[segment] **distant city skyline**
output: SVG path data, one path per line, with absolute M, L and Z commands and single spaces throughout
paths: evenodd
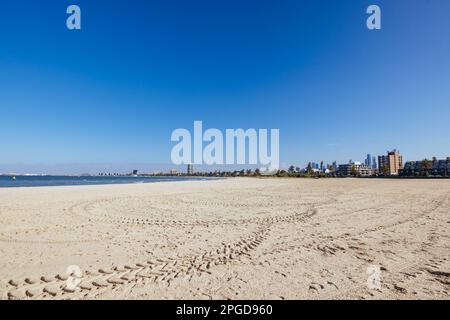
M 445 160 L 450 149 L 448 122 L 450 118 L 450 42 L 442 40 L 450 38 L 450 2 L 445 0 L 425 1 L 376 1 L 382 11 L 382 30 L 368 30 L 366 8 L 373 2 L 363 0 L 335 1 L 207 1 L 121 2 L 76 0 L 83 13 L 82 30 L 69 31 L 66 26 L 66 3 L 45 0 L 31 3 L 18 0 L 2 2 L 0 66 L 0 172 L 47 173 L 43 170 L 65 173 L 99 172 L 102 165 L 114 171 L 138 169 L 133 164 L 141 164 L 143 169 L 163 165 L 168 170 L 178 167 L 170 164 L 171 134 L 173 129 L 190 127 L 195 120 L 201 120 L 209 128 L 280 128 L 280 164 L 283 169 L 291 165 L 303 166 L 309 162 L 347 163 L 350 158 L 364 163 L 365 155 L 379 156 L 395 148 L 400 149 L 405 161 L 435 157 Z
M 172 170 L 179 172 L 186 172 L 186 165 L 175 165 L 171 163 L 78 163 L 56 164 L 23 164 L 0 164 L 0 174 L 60 174 L 64 175 L 69 174 L 79 175 L 84 173 L 88 174 L 115 173 L 125 174 L 137 169 L 139 173 L 169 172 Z M 280 170 L 286 170 L 292 166 L 303 169 L 307 168 L 308 164 L 311 164 L 313 169 L 325 169 L 330 165 L 336 170 L 338 165 L 352 163 L 360 163 L 365 164 L 374 169 L 378 169 L 378 162 L 377 157 L 383 156 L 391 151 L 388 150 L 375 156 L 371 154 L 371 165 L 367 165 L 367 154 L 365 159 L 354 158 L 340 161 L 336 160 L 330 161 L 308 161 L 304 163 L 295 163 L 283 164 Z M 262 167 L 255 165 L 195 165 L 193 170 L 198 172 L 221 171 L 230 171 L 246 169 L 250 169 L 254 170 Z M 430 156 L 418 159 L 412 159 L 402 158 L 403 164 L 413 161 L 421 161 L 425 159 L 431 160 L 434 156 Z M 446 160 L 449 156 L 444 157 L 435 157 L 439 160 Z

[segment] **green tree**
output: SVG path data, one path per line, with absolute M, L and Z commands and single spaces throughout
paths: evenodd
M 424 170 L 428 170 L 432 169 L 432 165 L 433 163 L 432 161 L 427 159 L 423 159 L 421 163 Z
M 276 177 L 284 177 L 288 176 L 288 173 L 284 170 L 279 170 L 276 175 L 278 176 Z
M 312 165 L 310 161 L 307 166 L 307 172 L 308 174 L 312 174 L 313 172 Z
M 351 175 L 355 177 L 359 174 L 358 173 L 356 169 L 356 166 L 353 164 L 351 167 Z
M 380 172 L 385 175 L 388 175 L 390 170 L 388 165 L 386 164 L 384 164 L 384 165 L 380 167 Z

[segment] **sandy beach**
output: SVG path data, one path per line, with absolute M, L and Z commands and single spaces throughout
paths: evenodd
M 142 184 L 20 188 L 0 188 L 0 294 L 2 299 L 343 299 L 450 299 L 450 180 L 342 179 L 309 179 L 236 178 L 222 180 L 169 182 Z M 74 288 L 67 286 L 68 266 L 78 266 L 82 273 L 79 284 Z M 367 284 L 373 265 L 380 270 L 380 288 L 369 288 Z

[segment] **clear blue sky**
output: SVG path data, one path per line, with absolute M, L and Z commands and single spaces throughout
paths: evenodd
M 280 163 L 303 165 L 308 161 L 363 160 L 366 153 L 379 154 L 398 147 L 407 160 L 450 156 L 450 2 L 446 0 L 418 0 L 266 1 L 262 0 L 122 1 L 47 1 L 2 0 L 0 9 L 0 164 L 16 165 L 25 164 L 112 163 L 170 163 L 170 133 L 177 128 L 192 128 L 193 120 L 202 120 L 206 128 L 280 128 Z M 66 9 L 69 4 L 78 4 L 82 11 L 82 31 L 70 31 L 65 27 Z M 382 31 L 369 31 L 366 27 L 366 7 L 376 3 L 382 8 Z

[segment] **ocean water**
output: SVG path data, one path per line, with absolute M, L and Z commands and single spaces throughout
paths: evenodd
M 216 179 L 218 178 L 198 177 L 180 177 L 176 176 L 146 177 L 137 177 L 129 176 L 125 177 L 119 176 L 120 177 L 108 176 L 104 177 L 94 176 L 16 176 L 15 181 L 12 176 L 0 176 L 0 188 L 5 187 L 27 187 L 50 186 L 63 186 L 86 185 L 122 184 L 135 183 L 148 183 L 170 181 L 202 180 L 207 180 Z

